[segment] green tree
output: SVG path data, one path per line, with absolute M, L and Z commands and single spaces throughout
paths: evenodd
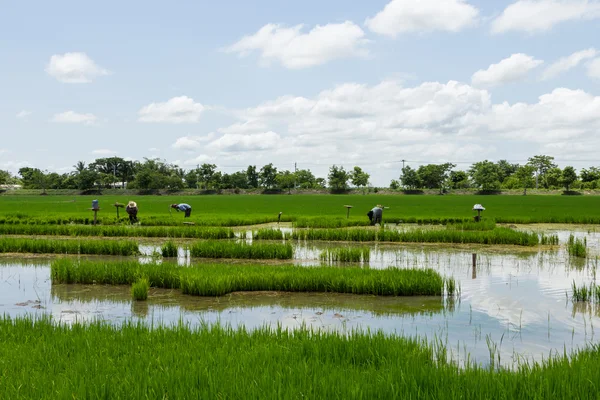
M 205 189 L 209 189 L 212 183 L 214 186 L 214 177 L 216 170 L 217 166 L 214 164 L 203 163 L 198 169 L 197 173 L 198 175 L 199 181 L 201 185 Z
M 558 167 L 553 161 L 554 157 L 543 155 L 536 155 L 528 159 L 528 165 L 532 165 L 535 169 L 539 181 L 540 179 L 542 184 L 546 189 L 550 186 L 548 181 L 547 174 L 550 169 Z M 536 189 L 538 185 L 538 181 L 536 181 Z
M 344 170 L 343 166 L 338 167 L 334 165 L 330 167 L 328 176 L 329 186 L 332 190 L 346 190 L 348 187 L 348 181 L 350 178 L 349 174 Z
M 258 188 L 259 186 L 259 175 L 256 169 L 256 166 L 248 166 L 247 170 L 246 171 L 246 177 L 247 183 L 250 188 Z
M 407 189 L 413 190 L 422 187 L 422 181 L 417 170 L 413 169 L 409 166 L 405 166 L 402 170 L 402 174 L 400 178 L 403 187 Z
M 326 189 L 327 187 L 327 183 L 325 179 L 320 177 L 315 179 L 315 183 L 314 188 L 319 189 Z
M 449 177 L 449 182 L 452 189 L 465 189 L 470 187 L 469 177 L 467 172 L 458 170 L 459 171 L 451 171 Z
M 562 181 L 562 170 L 557 167 L 553 167 L 546 171 L 545 176 L 545 188 L 559 188 L 563 186 Z
M 309 170 L 301 170 L 296 171 L 296 182 L 299 187 L 303 189 L 311 189 L 316 187 L 316 179 L 313 173 Z
M 582 182 L 586 183 L 588 182 L 592 182 L 596 181 L 600 179 L 600 169 L 596 167 L 591 167 L 588 169 L 583 168 L 580 173 L 580 177 Z
M 267 189 L 270 189 L 274 187 L 276 183 L 277 169 L 271 162 L 270 164 L 263 166 L 260 171 L 259 176 L 259 181 L 261 186 Z
M 353 185 L 358 188 L 363 187 L 363 188 L 367 186 L 369 181 L 370 175 L 362 170 L 359 166 L 355 166 L 353 170 L 350 174 L 352 185 Z
M 527 193 L 527 188 L 531 188 L 534 186 L 534 182 L 533 175 L 535 171 L 535 166 L 528 164 L 526 165 L 520 166 L 517 170 L 514 175 L 518 181 L 520 185 L 524 190 L 524 195 L 528 194 Z
M 280 172 L 277 174 L 276 179 L 278 187 L 282 189 L 288 189 L 288 193 L 292 194 L 291 193 L 291 189 L 295 187 L 296 182 L 296 178 L 295 174 L 287 170 L 286 171 Z
M 569 191 L 570 186 L 577 180 L 577 175 L 575 169 L 571 166 L 567 166 L 563 169 L 562 173 L 561 180 L 562 185 L 565 187 L 566 191 Z
M 198 188 L 198 176 L 196 168 L 188 171 L 187 172 L 184 177 L 185 185 L 189 188 Z
M 12 177 L 9 171 L 1 170 L 0 171 L 0 185 L 4 185 L 8 184 Z
M 500 173 L 498 165 L 490 161 L 487 160 L 479 162 L 472 165 L 469 170 L 469 174 L 476 186 L 485 191 L 496 190 L 500 188 Z
M 510 176 L 514 174 L 520 166 L 517 164 L 512 164 L 510 163 L 506 160 L 500 160 L 495 164 L 497 165 L 498 173 L 498 178 L 501 184 Z
M 417 171 L 422 183 L 425 188 L 432 189 L 439 188 L 442 194 L 444 187 L 444 182 L 448 179 L 450 171 L 457 165 L 450 163 L 445 163 L 443 164 L 431 164 L 420 166 Z
M 398 190 L 401 186 L 400 181 L 398 180 L 392 179 L 390 183 L 390 189 L 394 190 Z

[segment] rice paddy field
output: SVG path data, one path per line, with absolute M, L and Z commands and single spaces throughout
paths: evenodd
M 127 202 L 130 198 L 100 196 L 99 225 L 92 226 L 90 197 L 32 196 L 0 196 L 0 358 L 0 387 L 5 398 L 503 398 L 600 398 L 600 349 L 595 331 L 600 327 L 600 286 L 597 281 L 600 250 L 600 208 L 593 196 L 277 196 L 146 196 L 138 198 L 140 223 L 132 226 L 110 204 Z M 376 204 L 384 204 L 384 226 L 370 226 L 365 213 Z M 168 210 L 167 204 L 185 201 L 193 206 L 192 218 Z M 476 202 L 485 205 L 482 222 L 474 222 L 472 207 Z M 348 219 L 344 205 L 353 205 Z

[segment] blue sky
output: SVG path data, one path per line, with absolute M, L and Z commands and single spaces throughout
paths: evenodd
M 352 2 L 338 0 L 291 2 L 265 1 L 238 1 L 118 2 L 5 2 L 0 5 L 0 168 L 14 171 L 25 165 L 67 173 L 77 161 L 112 155 L 136 159 L 159 156 L 188 169 L 202 162 L 215 163 L 223 172 L 233 172 L 251 164 L 261 166 L 272 161 L 279 169 L 307 168 L 324 177 L 330 165 L 361 166 L 370 174 L 373 185 L 386 185 L 399 175 L 402 158 L 415 167 L 420 162 L 456 162 L 465 169 L 470 161 L 507 159 L 519 161 L 536 154 L 552 154 L 562 166 L 586 167 L 600 164 L 600 96 L 600 2 L 591 0 L 521 0 L 517 1 L 407 0 Z

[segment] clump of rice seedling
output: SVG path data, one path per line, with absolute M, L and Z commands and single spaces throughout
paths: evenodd
M 585 238 L 582 240 L 578 238 L 575 238 L 573 234 L 570 234 L 569 240 L 567 244 L 568 252 L 570 256 L 576 257 L 585 258 L 587 253 L 587 239 Z
M 79 254 L 102 255 L 121 255 L 123 256 L 136 255 L 140 253 L 138 243 L 127 240 L 72 240 L 38 239 L 6 238 L 0 238 L 0 253 L 6 253 L 10 252 L 21 253 L 52 254 Z
M 132 284 L 132 295 L 133 299 L 138 301 L 147 300 L 149 288 L 149 283 L 148 278 L 140 278 Z
M 368 226 L 370 221 L 363 219 L 359 220 L 342 218 L 313 217 L 312 217 L 301 217 L 294 221 L 293 226 L 297 228 L 341 228 L 355 226 Z
M 479 222 L 472 222 L 474 221 L 455 223 L 450 223 L 446 224 L 446 229 L 450 230 L 469 231 L 487 231 L 492 230 L 496 227 L 496 223 L 494 220 L 484 219 Z
M 328 262 L 368 262 L 370 258 L 370 249 L 367 247 L 355 248 L 357 247 L 349 247 L 347 248 L 341 248 L 327 249 L 323 251 L 320 255 L 320 260 Z
M 216 258 L 229 258 L 252 259 L 289 259 L 293 258 L 293 249 L 290 243 L 283 244 L 271 243 L 257 243 L 249 244 L 242 242 L 216 241 L 202 241 L 191 245 L 189 249 L 191 257 Z
M 558 245 L 559 243 L 559 239 L 557 235 L 547 235 L 543 233 L 540 236 L 540 243 L 543 245 Z
M 454 278 L 446 278 L 445 282 L 446 284 L 446 288 L 447 294 L 449 297 L 453 297 L 457 292 L 456 282 Z
M 597 297 L 599 292 L 597 289 L 596 285 L 592 283 L 588 286 L 582 285 L 584 286 L 578 287 L 573 280 L 572 287 L 572 300 L 576 302 L 585 302 L 590 301 Z
M 285 238 L 283 232 L 277 229 L 259 229 L 261 230 L 253 231 L 252 236 L 253 239 L 260 240 L 282 240 Z
M 161 252 L 163 257 L 177 257 L 178 253 L 178 247 L 171 241 L 167 242 L 161 246 Z

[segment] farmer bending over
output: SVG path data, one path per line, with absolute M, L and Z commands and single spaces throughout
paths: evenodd
M 183 203 L 179 204 L 173 204 L 170 206 L 178 211 L 176 212 L 183 211 L 185 212 L 185 218 L 190 217 L 192 209 L 190 205 Z
M 126 207 L 126 211 L 129 216 L 130 223 L 132 224 L 138 221 L 137 219 L 137 215 L 138 211 L 137 203 L 133 201 L 129 201 L 129 202 Z
M 371 210 L 367 213 L 372 226 L 378 223 L 381 223 L 382 219 L 383 207 L 384 206 L 378 205 Z

